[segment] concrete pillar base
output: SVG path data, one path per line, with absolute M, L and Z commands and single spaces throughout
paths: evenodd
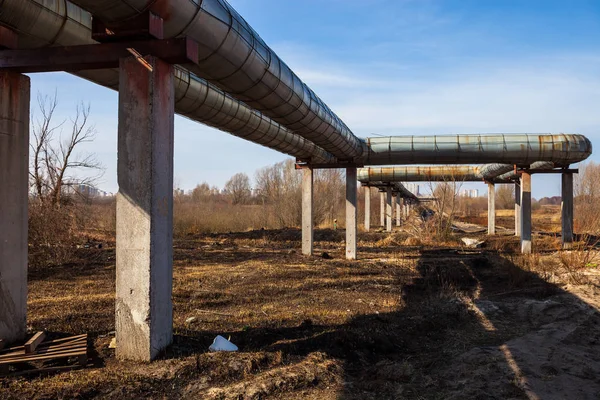
M 370 231 L 371 209 L 371 191 L 370 187 L 365 187 L 364 193 L 365 197 L 365 219 L 364 228 L 366 232 Z
M 521 231 L 521 252 L 524 254 L 530 254 L 532 251 L 532 235 L 531 212 L 531 174 L 526 173 L 522 173 L 520 180 L 521 180 Z
M 309 168 L 303 169 L 302 186 L 302 254 L 309 256 L 313 255 L 314 231 L 313 196 L 314 191 L 313 186 L 314 179 L 313 176 L 313 170 Z
M 347 168 L 346 171 L 346 258 L 350 260 L 355 260 L 357 257 L 357 168 Z
M 573 173 L 562 173 L 561 198 L 561 231 L 562 249 L 571 249 L 573 245 L 573 221 L 574 217 L 573 210 L 574 206 L 573 197 Z
M 520 219 L 521 209 L 521 187 L 520 182 L 515 182 L 515 214 L 514 212 L 515 220 L 515 236 L 519 237 L 520 235 L 521 237 L 521 223 Z
M 385 227 L 385 192 L 381 191 L 380 194 L 380 225 L 381 227 Z
M 30 77 L 12 72 L 0 71 L 0 338 L 10 342 L 23 339 L 26 333 L 28 245 L 28 204 L 30 93 Z
M 401 226 L 402 220 L 401 214 L 402 214 L 401 210 L 401 206 L 402 198 L 398 195 L 395 197 L 396 201 L 396 224 L 398 227 Z
M 488 183 L 488 235 L 495 235 L 495 185 L 492 183 Z
M 120 67 L 118 152 L 117 239 L 116 266 L 116 334 L 118 358 L 146 361 L 156 358 L 172 341 L 172 279 L 173 185 L 174 101 L 173 66 L 153 57 L 146 57 L 153 70 L 148 70 L 134 58 L 122 59 Z
M 392 191 L 391 187 L 387 187 L 386 190 L 386 209 L 385 207 L 386 213 L 386 231 L 388 232 L 392 232 L 393 209 L 392 199 L 393 199 L 392 195 Z

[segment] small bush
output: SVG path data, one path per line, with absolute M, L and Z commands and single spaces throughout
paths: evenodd
M 39 266 L 58 265 L 68 263 L 73 261 L 75 255 L 77 230 L 77 219 L 74 211 L 72 207 L 57 207 L 39 202 L 30 202 L 29 209 L 29 262 L 31 266 Z

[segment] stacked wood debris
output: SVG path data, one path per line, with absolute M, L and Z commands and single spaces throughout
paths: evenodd
M 5 375 L 18 375 L 39 372 L 47 372 L 86 366 L 88 361 L 87 346 L 88 339 L 87 334 L 52 340 L 46 340 L 46 334 L 43 332 L 38 332 L 29 339 L 24 345 L 0 350 L 0 376 Z M 69 361 L 69 359 L 76 359 L 78 363 L 49 367 L 44 364 L 58 360 Z M 9 365 L 21 370 L 12 373 L 9 369 Z

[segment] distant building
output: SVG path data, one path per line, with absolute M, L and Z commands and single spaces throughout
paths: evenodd
M 115 194 L 108 192 L 99 189 L 91 185 L 87 184 L 71 184 L 63 187 L 63 193 L 69 195 L 76 194 L 88 198 L 111 197 Z
M 408 190 L 416 196 L 420 196 L 420 185 L 419 185 L 415 183 L 405 183 L 404 185 L 407 190 Z
M 477 189 L 465 189 L 460 192 L 460 196 L 463 197 L 471 198 L 475 198 L 479 197 L 479 190 Z

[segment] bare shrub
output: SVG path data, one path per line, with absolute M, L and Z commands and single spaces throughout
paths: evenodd
M 598 183 L 600 180 L 600 164 L 593 162 L 581 164 L 579 170 L 579 174 L 575 175 L 574 183 L 575 201 L 575 229 L 580 232 L 585 233 L 598 233 L 600 230 L 600 201 L 597 200 L 600 198 L 600 187 Z
M 584 240 L 578 243 L 575 248 L 569 251 L 564 251 L 559 253 L 559 259 L 562 267 L 570 283 L 583 284 L 589 282 L 585 271 L 592 269 L 598 269 L 600 258 L 598 252 L 595 248 L 597 242 L 590 246 L 586 244 L 590 241 L 586 237 Z
M 496 209 L 513 209 L 515 202 L 515 188 L 514 184 L 500 184 L 496 185 L 495 196 L 495 203 Z
M 34 266 L 69 263 L 74 257 L 79 230 L 89 223 L 87 214 L 80 209 L 86 203 L 81 201 L 88 193 L 79 189 L 84 185 L 90 185 L 101 175 L 102 167 L 93 154 L 78 152 L 81 144 L 92 141 L 95 137 L 96 131 L 89 121 L 90 111 L 89 105 L 78 105 L 73 118 L 69 121 L 55 122 L 54 117 L 58 103 L 56 94 L 52 97 L 37 96 L 40 115 L 32 124 L 33 143 L 31 147 L 30 187 L 33 194 L 29 206 L 29 228 L 30 264 Z M 94 170 L 97 174 L 90 178 L 82 178 L 77 175 L 82 170 Z M 68 134 L 62 135 L 63 128 L 67 130 Z

